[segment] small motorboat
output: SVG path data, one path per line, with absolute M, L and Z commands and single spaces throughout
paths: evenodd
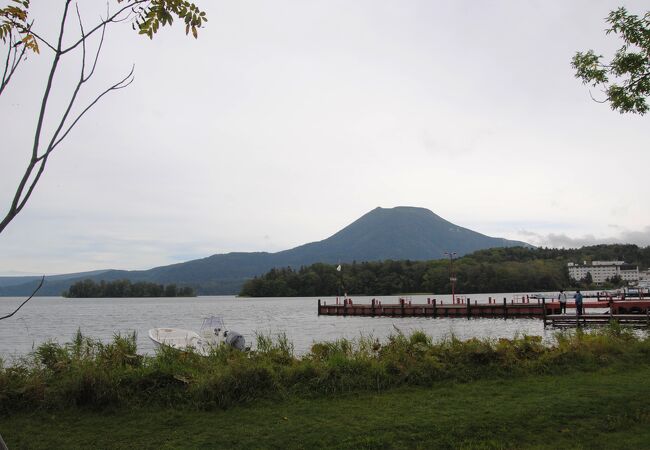
M 200 335 L 193 331 L 176 328 L 154 328 L 149 330 L 149 337 L 156 345 L 158 347 L 162 345 L 168 346 L 179 350 L 196 349 L 203 346 L 203 342 Z
M 211 316 L 204 319 L 199 333 L 190 330 L 175 328 L 153 328 L 148 331 L 149 337 L 157 346 L 165 345 L 180 350 L 193 350 L 203 355 L 207 355 L 211 349 L 224 343 L 238 350 L 242 351 L 246 349 L 244 336 L 234 331 L 226 330 L 224 324 L 222 317 L 216 316 Z

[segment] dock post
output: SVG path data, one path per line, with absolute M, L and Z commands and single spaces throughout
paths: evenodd
M 613 306 L 613 302 L 610 298 L 609 305 L 609 322 L 611 323 L 613 319 L 613 310 L 614 304 Z
M 467 319 L 469 320 L 471 316 L 471 300 L 468 296 L 467 301 L 467 309 L 466 307 L 467 313 Z
M 508 315 L 507 304 L 507 300 L 504 296 L 503 301 L 503 307 L 504 319 L 507 319 Z
M 318 316 L 322 315 L 321 314 L 321 299 L 318 299 Z
M 434 318 L 437 317 L 437 301 L 434 297 L 433 302 L 433 316 Z
M 371 308 L 371 312 L 372 316 L 375 316 L 375 300 L 373 297 L 372 301 L 371 306 L 372 304 Z
M 343 314 L 345 316 L 347 316 L 347 307 L 348 303 L 347 299 L 344 299 L 344 303 Z
M 405 301 L 402 297 L 402 299 L 400 299 L 401 309 L 401 316 L 404 317 L 405 311 Z
M 547 315 L 545 303 L 545 298 L 542 298 L 543 317 L 543 324 L 545 329 L 547 325 L 547 319 L 546 315 Z

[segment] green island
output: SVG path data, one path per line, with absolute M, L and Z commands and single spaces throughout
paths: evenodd
M 206 356 L 163 348 L 152 356 L 137 354 L 135 335 L 117 336 L 108 344 L 77 334 L 69 344 L 45 343 L 24 358 L 0 365 L 0 429 L 9 448 L 243 448 L 644 448 L 650 443 L 650 406 L 646 400 L 650 390 L 650 339 L 647 334 L 613 325 L 600 330 L 558 332 L 549 343 L 531 335 L 506 339 L 457 339 L 453 336 L 436 342 L 420 331 L 407 335 L 397 332 L 383 343 L 371 337 L 314 344 L 306 355 L 296 356 L 286 336 L 258 335 L 255 350 L 243 354 L 222 345 Z
M 67 290 L 62 293 L 62 296 L 68 298 L 126 298 L 153 297 L 192 297 L 196 296 L 194 289 L 188 286 L 178 287 L 174 284 L 169 284 L 165 285 L 148 282 L 132 282 L 128 280 L 104 281 L 96 282 L 90 279 L 86 279 L 72 284 Z
M 606 284 L 595 286 L 590 279 L 575 281 L 569 277 L 566 263 L 599 260 L 624 260 L 644 268 L 650 267 L 650 247 L 614 244 L 589 246 L 574 249 L 510 247 L 481 250 L 454 260 L 453 268 L 457 283 L 464 293 L 522 292 L 555 291 L 568 288 L 597 289 L 615 288 L 625 284 L 619 279 L 615 279 Z M 388 261 L 341 264 L 341 272 L 336 271 L 338 265 L 318 263 L 296 269 L 289 267 L 273 269 L 263 275 L 247 281 L 240 290 L 240 296 L 257 297 L 328 296 L 342 295 L 341 284 L 349 295 L 392 295 L 407 293 L 429 292 L 439 294 L 451 294 L 450 271 L 450 261 L 445 259 L 426 261 Z

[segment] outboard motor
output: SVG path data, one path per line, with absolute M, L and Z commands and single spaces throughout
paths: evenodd
M 234 331 L 226 331 L 224 334 L 225 342 L 233 348 L 241 351 L 245 351 L 245 337 L 240 334 Z

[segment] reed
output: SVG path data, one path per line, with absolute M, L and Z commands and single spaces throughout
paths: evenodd
M 74 408 L 104 409 L 111 407 L 154 405 L 202 409 L 223 408 L 264 398 L 284 398 L 288 396 L 326 396 L 358 391 L 380 392 L 401 386 L 430 386 L 445 380 L 464 382 L 481 379 L 509 378 L 537 374 L 557 374 L 572 371 L 593 371 L 611 365 L 650 363 L 650 338 L 645 334 L 614 325 L 598 331 L 586 332 L 580 330 L 557 333 L 552 343 L 546 344 L 537 336 L 517 336 L 511 339 L 459 339 L 453 336 L 435 342 L 421 330 L 407 336 L 398 330 L 383 342 L 371 336 L 315 343 L 307 354 L 296 357 L 293 345 L 284 333 L 274 336 L 257 333 L 255 349 L 244 354 L 224 346 L 214 348 L 208 356 L 163 347 L 153 355 L 138 355 L 135 334 L 115 335 L 111 342 L 104 343 L 77 333 L 69 343 L 61 345 L 54 342 L 44 343 L 29 355 L 10 364 L 0 362 L 0 412 L 5 414 L 20 410 Z

